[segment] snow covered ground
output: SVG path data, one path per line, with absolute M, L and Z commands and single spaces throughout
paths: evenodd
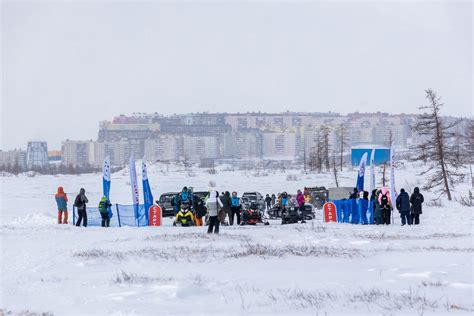
M 320 211 L 315 220 L 302 224 L 280 226 L 279 221 L 272 221 L 270 226 L 252 227 L 222 227 L 220 236 L 205 235 L 206 227 L 175 228 L 167 218 L 164 227 L 78 228 L 71 225 L 57 225 L 53 193 L 62 184 L 72 200 L 81 187 L 85 188 L 92 206 L 97 204 L 101 193 L 101 174 L 74 176 L 1 177 L 0 239 L 1 245 L 0 308 L 5 312 L 49 313 L 56 315 L 189 315 L 240 315 L 244 314 L 351 315 L 391 315 L 471 314 L 473 310 L 473 257 L 472 220 L 473 209 L 444 201 L 440 207 L 425 206 L 420 226 L 400 226 L 400 219 L 395 214 L 395 224 L 388 226 L 367 226 L 333 223 L 324 225 Z M 262 172 L 252 171 L 226 171 L 219 169 L 217 174 L 210 175 L 205 169 L 187 172 L 176 167 L 150 166 L 149 175 L 155 199 L 163 192 L 178 190 L 185 185 L 192 186 L 197 190 L 207 190 L 211 180 L 219 190 L 258 191 L 265 193 L 282 191 L 295 192 L 299 188 L 318 185 L 335 186 L 332 174 L 304 175 L 294 170 Z M 127 171 L 120 171 L 112 176 L 111 198 L 114 203 L 130 204 L 131 193 Z M 423 183 L 415 177 L 419 166 L 397 170 L 397 187 L 410 190 Z M 340 186 L 355 185 L 356 170 L 345 170 L 340 176 Z M 467 183 L 457 188 L 457 195 L 468 193 Z M 426 200 L 431 200 L 435 195 L 424 191 Z M 296 181 L 287 181 L 288 175 L 295 175 Z

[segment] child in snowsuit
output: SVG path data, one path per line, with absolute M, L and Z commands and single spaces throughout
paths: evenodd
M 392 203 L 388 189 L 386 187 L 382 187 L 380 194 L 378 196 L 378 201 L 380 206 L 381 216 L 381 224 L 385 224 L 390 225 L 391 205 L 391 201 Z
M 396 207 L 399 211 L 401 219 L 402 226 L 403 226 L 408 223 L 408 225 L 411 225 L 410 214 L 410 201 L 408 193 L 402 188 L 400 191 L 400 195 L 397 197 L 396 202 Z
M 107 200 L 106 196 L 103 196 L 99 204 L 98 208 L 102 218 L 101 225 L 103 227 L 109 227 L 110 223 L 110 213 L 109 215 L 110 210 L 108 209 L 113 205 Z
M 63 187 L 59 186 L 55 198 L 57 204 L 58 210 L 58 224 L 68 224 L 68 217 L 67 204 L 68 200 L 67 196 L 64 191 Z M 64 219 L 63 217 L 64 214 Z
M 74 205 L 76 208 L 78 213 L 78 217 L 76 225 L 77 226 L 79 227 L 81 225 L 81 221 L 83 221 L 83 226 L 87 228 L 87 218 L 86 203 L 88 203 L 88 199 L 85 195 L 85 189 L 81 187 L 80 191 L 75 200 Z

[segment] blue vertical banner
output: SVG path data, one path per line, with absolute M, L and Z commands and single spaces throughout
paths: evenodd
M 129 166 L 130 176 L 130 181 L 132 197 L 132 205 L 133 203 L 135 217 L 137 221 L 137 226 L 139 226 L 138 222 L 139 216 L 139 193 L 137 180 L 137 176 L 135 164 L 135 160 L 133 154 L 132 154 L 130 158 Z
M 368 155 L 366 151 L 362 156 L 360 161 L 358 175 L 357 180 L 356 187 L 359 192 L 364 190 L 364 180 L 365 170 L 367 161 L 367 157 Z
M 143 192 L 144 200 L 145 216 L 148 223 L 148 216 L 150 208 L 153 204 L 153 197 L 150 186 L 147 171 L 147 166 L 145 158 L 143 158 L 142 163 L 142 178 Z
M 103 195 L 106 196 L 107 199 L 110 200 L 109 196 L 110 196 L 111 177 L 110 168 L 110 157 L 106 157 L 103 162 Z
M 108 199 L 106 200 L 110 201 L 110 194 L 111 180 L 110 161 L 110 157 L 107 156 L 104 160 L 103 165 L 103 195 Z M 113 214 L 112 210 L 109 206 L 109 218 L 112 218 Z

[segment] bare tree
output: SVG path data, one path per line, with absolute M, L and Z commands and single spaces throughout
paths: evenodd
M 333 162 L 332 160 L 333 166 L 333 172 L 335 180 L 336 186 L 337 187 L 339 187 L 338 180 L 338 175 L 336 159 L 336 154 L 334 150 L 333 152 Z
M 323 125 L 320 129 L 321 145 L 321 157 L 322 163 L 324 160 L 324 164 L 327 172 L 331 171 L 330 170 L 330 148 L 329 141 L 330 131 L 328 127 Z
M 464 136 L 463 148 L 461 156 L 463 160 L 463 162 L 469 165 L 470 174 L 471 180 L 471 186 L 474 187 L 474 178 L 472 169 L 472 165 L 474 162 L 474 119 L 470 119 L 469 121 L 468 119 L 466 126 Z
M 429 104 L 419 108 L 425 112 L 419 116 L 417 121 L 412 128 L 416 134 L 424 139 L 420 144 L 413 147 L 415 155 L 412 159 L 416 161 L 420 160 L 428 162 L 428 168 L 419 175 L 429 175 L 427 182 L 423 189 L 429 189 L 436 188 L 441 195 L 446 194 L 448 199 L 452 201 L 451 188 L 454 184 L 462 179 L 464 175 L 457 170 L 463 164 L 458 158 L 452 140 L 457 136 L 453 129 L 459 122 L 458 120 L 450 124 L 444 124 L 443 120 L 440 115 L 440 111 L 443 105 L 439 96 L 431 89 L 425 90 Z
M 348 146 L 348 134 L 344 124 L 340 124 L 337 130 L 337 136 L 340 149 L 340 170 L 342 173 L 343 163 L 344 163 L 343 158 L 345 148 Z

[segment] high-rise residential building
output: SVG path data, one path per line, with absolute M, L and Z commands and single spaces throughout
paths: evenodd
M 47 142 L 43 141 L 29 141 L 27 147 L 27 156 L 26 160 L 28 168 L 42 168 L 48 166 L 49 163 L 48 158 L 48 153 Z
M 16 166 L 21 169 L 25 169 L 27 167 L 26 158 L 26 151 L 21 150 L 17 150 L 3 151 L 0 150 L 0 167 L 4 168 L 11 167 L 16 167 Z
M 294 159 L 297 154 L 297 135 L 296 131 L 279 131 L 281 132 L 273 131 L 266 131 L 262 133 L 262 154 L 263 158 L 272 159 L 278 159 L 287 160 Z
M 96 164 L 95 163 L 94 141 L 81 141 L 67 140 L 62 142 L 62 164 L 69 166 L 82 167 Z
M 169 135 L 163 135 L 157 136 L 157 138 L 145 140 L 144 146 L 145 156 L 148 161 L 178 161 L 182 152 L 182 137 L 178 135 Z
M 106 157 L 109 157 L 110 159 L 111 166 L 122 167 L 128 164 L 131 154 L 130 143 L 126 140 L 122 140 L 118 141 L 94 142 L 94 164 L 96 167 L 100 167 Z M 142 157 L 136 157 L 137 159 Z
M 191 161 L 198 162 L 202 159 L 216 159 L 220 157 L 219 146 L 219 136 L 192 136 L 184 135 L 183 138 L 183 154 L 182 158 Z

